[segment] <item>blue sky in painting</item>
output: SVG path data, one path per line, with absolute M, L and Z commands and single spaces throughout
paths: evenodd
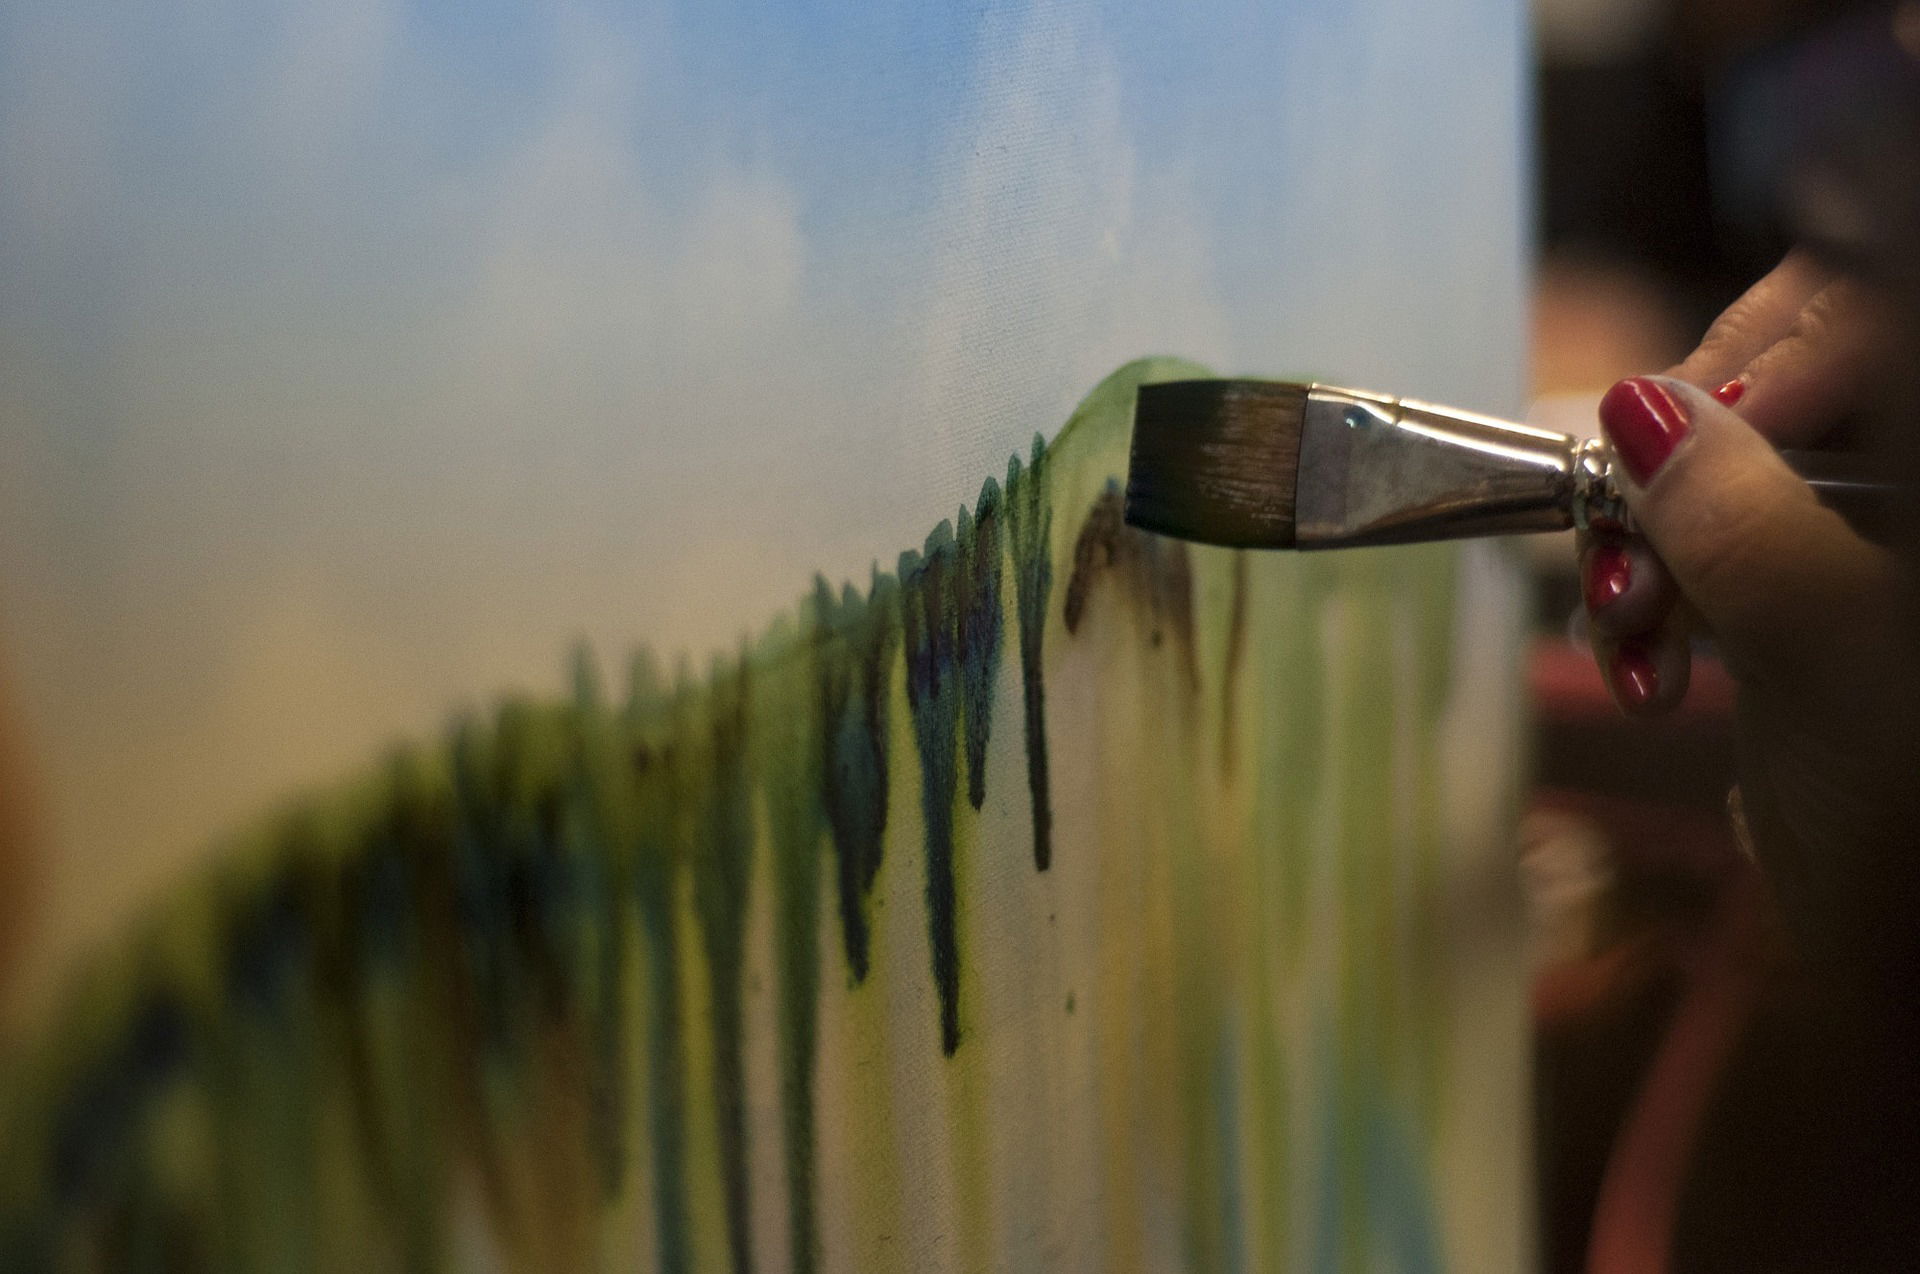
M 510 687 L 556 686 L 560 653 L 577 633 L 614 652 L 642 639 L 705 657 L 797 597 L 816 568 L 854 577 L 916 539 L 1114 365 L 1145 352 L 1186 353 L 1227 370 L 1316 373 L 1499 410 L 1518 405 L 1522 4 L 1517 0 L 1212 0 L 1175 6 L 1059 0 L 849 5 L 768 0 L 518 6 L 491 0 L 14 1 L 0 10 L 0 647 L 15 673 L 49 768 L 56 839 L 96 879 L 109 846 L 153 864 L 281 787 L 354 762 L 382 736 L 431 730 L 450 707 Z

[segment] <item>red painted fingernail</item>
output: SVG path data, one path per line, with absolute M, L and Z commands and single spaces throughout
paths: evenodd
M 1658 690 L 1658 675 L 1653 661 L 1645 646 L 1635 640 L 1619 646 L 1613 658 L 1612 678 L 1624 698 L 1633 706 L 1640 707 L 1652 701 Z
M 1596 611 L 1626 594 L 1631 582 L 1631 558 L 1624 548 L 1611 544 L 1598 546 L 1589 554 L 1586 564 L 1583 593 L 1588 611 Z
M 1618 455 L 1638 484 L 1648 482 L 1691 428 L 1685 406 L 1664 386 L 1650 378 L 1638 377 L 1619 381 L 1605 394 L 1598 409 L 1599 419 Z
M 1748 386 L 1742 376 L 1728 381 L 1712 391 L 1712 396 L 1723 405 L 1733 407 L 1742 399 Z

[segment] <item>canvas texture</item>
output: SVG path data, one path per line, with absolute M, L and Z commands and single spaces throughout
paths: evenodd
M 1264 555 L 1185 545 L 1125 527 L 1121 498 L 1136 387 L 1214 373 L 1314 376 L 1511 413 L 1520 384 L 1520 22 L 1517 2 L 1199 7 L 1180 23 L 1139 6 L 1040 2 L 807 17 L 788 7 L 572 6 L 539 20 L 370 1 L 287 6 L 249 26 L 215 2 L 151 29 L 79 2 L 0 17 L 0 234 L 7 465 L 0 476 L 6 650 L 47 782 L 48 842 L 25 995 L 0 1052 L 0 1270 L 1500 1271 L 1529 1265 L 1524 1010 L 1511 832 L 1520 773 L 1521 573 L 1496 544 Z

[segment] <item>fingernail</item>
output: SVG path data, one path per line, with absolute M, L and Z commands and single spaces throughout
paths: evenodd
M 1612 669 L 1612 679 L 1624 698 L 1633 706 L 1641 707 L 1651 702 L 1658 690 L 1658 675 L 1650 654 L 1644 645 L 1637 641 L 1621 643 L 1615 652 Z
M 1588 611 L 1596 611 L 1626 594 L 1631 582 L 1631 564 L 1629 554 L 1619 545 L 1601 545 L 1590 553 L 1587 560 L 1583 592 Z
M 1643 485 L 1650 480 L 1690 429 L 1687 413 L 1681 402 L 1664 386 L 1650 378 L 1638 377 L 1619 381 L 1604 395 L 1598 410 L 1599 419 L 1616 452 L 1635 480 Z
M 1712 391 L 1712 396 L 1723 405 L 1733 408 L 1743 397 L 1747 388 L 1746 382 L 1742 376 L 1728 381 Z

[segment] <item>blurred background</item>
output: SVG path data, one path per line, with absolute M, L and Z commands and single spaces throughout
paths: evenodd
M 1818 1268 L 1831 1235 L 1808 1229 L 1804 1220 L 1850 1179 L 1845 1155 L 1822 1143 L 1814 1112 L 1833 1075 L 1810 995 L 1781 956 L 1765 902 L 1743 888 L 1725 806 L 1734 768 L 1731 685 L 1706 645 L 1697 650 L 1693 686 L 1680 713 L 1658 724 L 1627 723 L 1615 712 L 1587 651 L 1571 545 L 1542 539 L 1536 546 L 1539 581 L 1531 680 L 1539 717 L 1536 787 L 1523 827 L 1522 868 L 1532 901 L 1543 1266 L 1551 1270 L 1582 1270 L 1597 1211 L 1662 1213 L 1672 1225 L 1676 1269 Z M 1797 109 L 1858 89 L 1846 60 L 1829 52 L 1851 23 L 1894 23 L 1910 56 L 1920 8 L 1769 0 L 1535 0 L 1538 247 L 1532 321 L 1532 418 L 1551 428 L 1592 434 L 1598 395 L 1615 380 L 1680 361 L 1717 313 L 1778 261 L 1792 241 L 1781 204 Z M 1704 1029 L 1732 1042 L 1721 1053 L 1696 1047 Z

